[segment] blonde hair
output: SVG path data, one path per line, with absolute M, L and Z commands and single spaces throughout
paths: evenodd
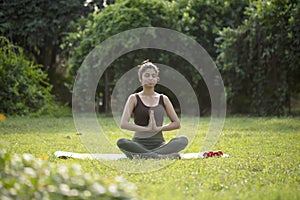
M 142 74 L 148 69 L 154 69 L 157 74 L 159 73 L 159 68 L 147 59 L 148 60 L 143 61 L 140 65 L 137 66 L 139 67 L 138 74 L 139 79 L 141 80 Z

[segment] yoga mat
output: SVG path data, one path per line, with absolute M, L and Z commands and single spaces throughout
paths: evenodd
M 77 159 L 83 159 L 102 160 L 112 160 L 127 159 L 127 157 L 123 154 L 95 154 L 83 153 L 79 153 L 63 151 L 57 151 L 54 153 L 54 157 L 62 159 L 66 159 L 70 158 Z M 199 159 L 211 157 L 220 157 L 224 158 L 229 157 L 229 155 L 223 153 L 223 155 L 217 156 L 209 156 L 205 155 L 209 152 L 200 152 L 196 153 L 181 153 L 180 155 L 181 159 Z

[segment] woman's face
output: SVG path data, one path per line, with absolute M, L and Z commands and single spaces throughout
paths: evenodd
M 152 68 L 149 68 L 145 70 L 141 77 L 140 83 L 141 81 L 142 86 L 155 86 L 157 83 L 159 79 L 157 72 Z

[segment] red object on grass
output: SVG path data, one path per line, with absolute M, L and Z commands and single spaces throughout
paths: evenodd
M 220 150 L 218 151 L 214 151 L 216 152 L 211 151 L 207 152 L 204 152 L 203 157 L 207 158 L 207 157 L 222 156 L 223 154 L 224 153 Z

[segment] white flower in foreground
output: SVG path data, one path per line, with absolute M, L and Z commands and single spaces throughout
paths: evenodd
M 102 185 L 98 183 L 94 183 L 92 186 L 95 192 L 96 192 L 100 195 L 105 193 L 106 191 L 106 190 Z

